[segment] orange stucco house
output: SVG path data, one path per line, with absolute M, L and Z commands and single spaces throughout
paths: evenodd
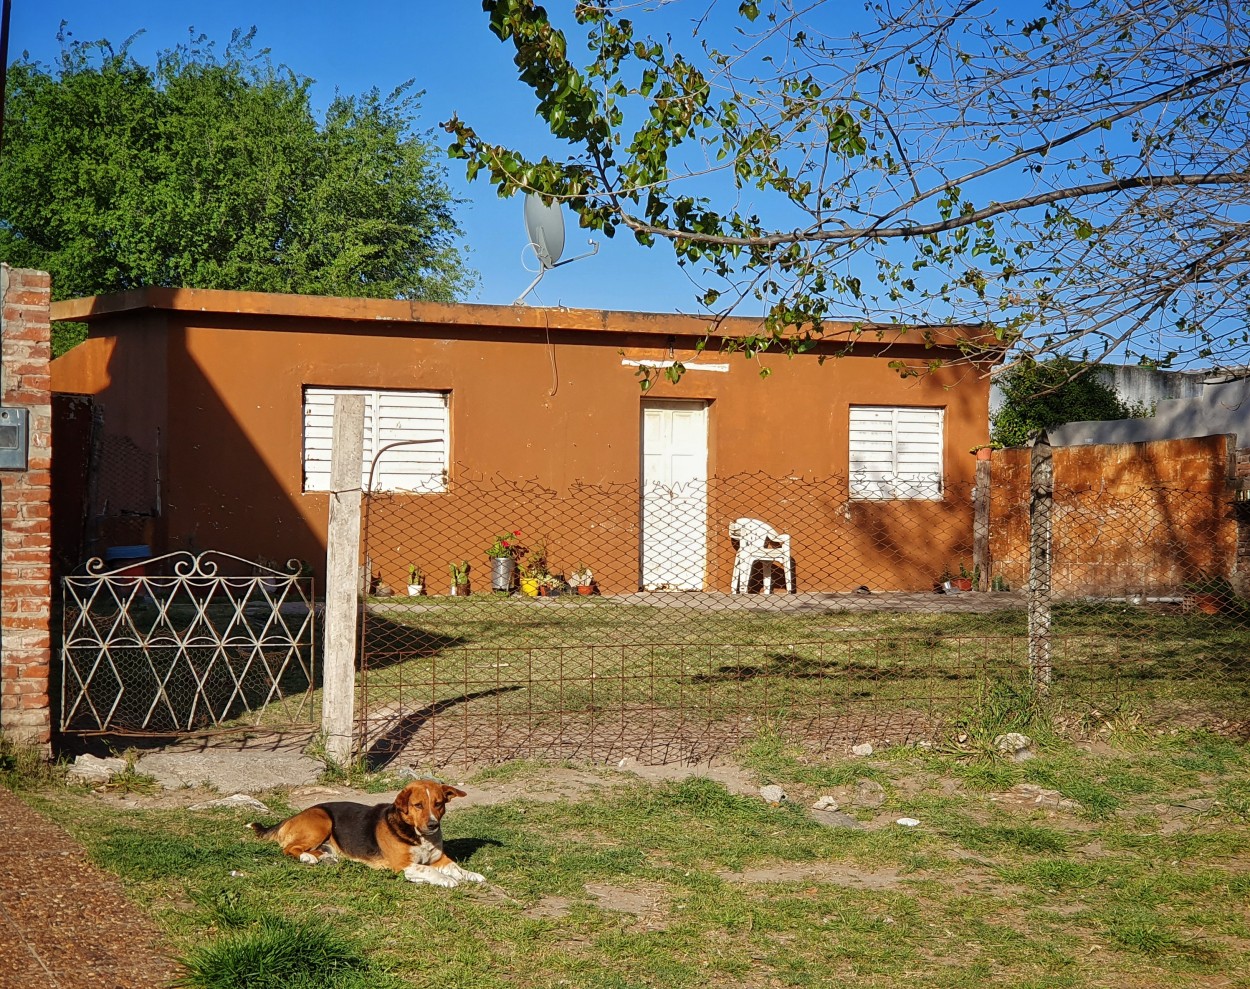
M 484 478 L 561 493 L 575 487 L 614 491 L 621 517 L 612 522 L 565 517 L 547 524 L 567 553 L 594 553 L 605 593 L 657 586 L 728 590 L 725 520 L 751 514 L 804 537 L 794 552 L 805 589 L 848 590 L 871 571 L 876 585 L 920 589 L 971 542 L 972 448 L 988 440 L 988 367 L 962 362 L 909 379 L 891 364 L 954 360 L 979 329 L 827 328 L 826 341 L 802 356 L 745 357 L 696 348 L 707 322 L 677 315 L 294 296 L 187 289 L 151 289 L 53 304 L 52 319 L 88 322 L 89 339 L 52 363 L 52 387 L 60 402 L 59 429 L 73 419 L 79 439 L 55 450 L 63 465 L 85 461 L 82 528 L 68 555 L 101 556 L 110 545 L 145 544 L 154 552 L 215 549 L 246 557 L 323 559 L 328 507 L 328 436 L 334 394 L 345 389 L 366 393 L 366 457 L 381 450 L 373 485 L 419 503 L 451 554 L 479 560 L 492 533 L 516 524 L 525 511 L 501 490 L 486 498 Z M 707 491 L 682 574 L 648 573 L 646 490 Z M 639 370 L 677 360 L 689 368 L 679 383 L 640 388 Z M 395 558 L 370 561 L 389 579 L 420 540 L 393 539 Z M 757 330 L 757 320 L 729 319 L 715 335 L 731 339 Z M 882 557 L 880 548 L 903 523 L 915 545 Z M 816 553 L 857 560 L 857 566 L 825 566 Z M 787 498 L 784 486 L 802 483 L 806 498 Z

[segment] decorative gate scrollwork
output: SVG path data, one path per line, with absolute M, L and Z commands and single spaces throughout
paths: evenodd
M 63 578 L 61 731 L 83 733 L 180 733 L 261 727 L 276 730 L 312 725 L 316 721 L 312 697 L 315 686 L 315 612 L 312 579 L 297 560 L 289 561 L 284 571 L 215 550 L 195 555 L 181 551 L 110 570 L 99 558 L 89 561 L 83 574 Z

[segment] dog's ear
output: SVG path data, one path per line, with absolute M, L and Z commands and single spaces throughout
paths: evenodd
M 408 814 L 414 787 L 410 784 L 398 792 L 393 805 L 400 814 Z
M 455 797 L 462 797 L 467 796 L 466 792 L 450 785 L 444 784 L 443 787 L 443 791 L 445 799 L 449 800 Z

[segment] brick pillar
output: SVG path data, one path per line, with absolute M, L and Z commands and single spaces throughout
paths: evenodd
M 46 273 L 0 266 L 0 400 L 4 406 L 28 409 L 30 436 L 27 470 L 0 470 L 0 511 L 3 523 L 0 562 L 0 727 L 9 739 L 35 745 L 50 753 L 51 731 L 49 684 L 51 657 L 51 539 L 50 508 L 51 485 L 50 300 L 50 276 Z

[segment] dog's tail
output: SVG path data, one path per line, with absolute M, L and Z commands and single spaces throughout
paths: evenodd
M 249 822 L 246 826 L 251 830 L 259 837 L 263 839 L 272 837 L 278 829 L 279 825 L 267 825 L 257 822 Z

